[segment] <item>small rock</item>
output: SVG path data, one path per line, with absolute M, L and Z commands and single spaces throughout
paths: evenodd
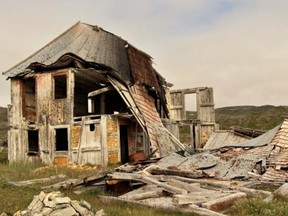
M 1 216 L 9 216 L 4 212 L 3 211 L 0 215 Z
M 17 212 L 12 215 L 14 216 L 21 216 L 21 212 L 19 211 L 17 211 Z
M 35 216 L 43 216 L 43 214 L 41 213 L 33 213 L 32 215 Z M 28 215 L 30 216 L 30 215 L 32 214 Z
M 80 205 L 78 201 L 71 201 L 71 205 L 81 216 L 85 216 L 89 214 L 89 210 L 86 208 Z
M 288 183 L 284 183 L 284 184 L 274 191 L 273 194 L 282 196 L 287 198 L 288 196 Z
M 56 205 L 59 204 L 69 204 L 71 201 L 72 200 L 68 197 L 56 197 L 54 201 Z
M 32 201 L 27 208 L 28 210 L 32 210 L 36 204 L 40 201 L 38 196 L 34 196 Z
M 42 210 L 42 214 L 43 216 L 47 216 L 51 214 L 50 213 L 54 210 L 53 209 L 48 207 L 44 207 Z
M 274 195 L 272 194 L 270 195 L 264 199 L 264 202 L 268 203 L 273 201 Z
M 58 209 L 62 209 L 66 208 L 71 207 L 71 205 L 66 203 L 67 204 L 59 204 L 54 206 L 53 208 L 54 210 Z
M 92 208 L 90 204 L 84 200 L 81 200 L 80 203 L 80 205 L 88 209 L 89 211 L 93 209 Z
M 46 192 L 45 194 L 42 190 L 38 196 L 39 200 L 43 202 L 46 196 Z
M 62 209 L 58 209 L 54 211 L 51 214 L 50 212 L 50 216 L 79 216 L 79 215 L 75 210 L 74 208 L 70 206 L 70 207 Z
M 21 215 L 24 216 L 28 216 L 29 212 L 28 210 L 23 210 L 25 211 L 21 211 Z
M 98 211 L 97 211 L 95 215 L 96 216 L 105 216 L 107 214 L 105 214 L 103 209 L 102 209 Z
M 59 191 L 55 191 L 57 192 L 53 192 L 50 196 L 49 199 L 52 200 L 54 200 L 59 197 L 62 197 L 64 195 Z

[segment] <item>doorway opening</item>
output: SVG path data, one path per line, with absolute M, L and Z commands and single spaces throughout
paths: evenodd
M 58 128 L 60 129 L 55 129 L 56 133 L 56 144 L 55 142 L 56 147 L 56 151 L 68 151 L 68 132 L 67 128 Z
M 127 163 L 129 160 L 128 142 L 128 127 L 125 125 L 120 125 L 120 141 L 121 157 L 121 163 Z
M 37 130 L 28 130 L 28 155 L 37 155 L 39 151 L 39 134 Z

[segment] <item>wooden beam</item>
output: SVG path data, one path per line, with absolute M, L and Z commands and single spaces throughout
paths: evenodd
M 219 211 L 227 209 L 229 207 L 234 204 L 237 200 L 241 199 L 246 198 L 246 193 L 240 192 L 233 194 L 223 197 L 213 200 L 207 202 L 202 204 L 202 207 L 215 211 Z
M 58 181 L 61 180 L 59 181 L 66 179 L 66 175 L 54 175 L 56 176 L 51 176 L 47 178 L 34 179 L 30 180 L 20 181 L 8 182 L 9 185 L 16 186 L 29 186 L 34 184 L 45 183 L 54 181 Z
M 161 188 L 157 188 L 156 190 L 149 191 L 141 193 L 133 194 L 129 195 L 125 195 L 127 196 L 123 197 L 123 199 L 132 200 L 136 200 L 134 201 L 141 200 L 151 198 L 156 198 L 161 196 L 163 191 Z
M 153 168 L 149 170 L 150 173 L 154 175 L 172 175 L 185 177 L 192 178 L 196 178 L 203 177 L 205 176 L 201 170 L 189 171 L 176 170 L 168 169 Z
M 104 93 L 108 91 L 114 90 L 115 89 L 111 86 L 107 86 L 109 87 L 105 87 L 94 91 L 89 93 L 88 96 L 89 97 L 93 97 L 100 94 Z

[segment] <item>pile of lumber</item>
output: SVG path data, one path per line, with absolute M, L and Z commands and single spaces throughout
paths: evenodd
M 271 195 L 271 192 L 253 189 L 248 187 L 252 185 L 252 182 L 244 181 L 225 181 L 202 177 L 207 177 L 205 173 L 200 169 L 178 169 L 179 165 L 175 168 L 174 164 L 176 155 L 170 157 L 170 159 L 164 158 L 158 162 L 152 161 L 148 162 L 146 161 L 141 164 L 134 165 L 128 164 L 123 165 L 110 172 L 102 172 L 80 179 L 64 179 L 66 176 L 55 176 L 48 178 L 28 181 L 16 182 L 10 182 L 11 185 L 20 186 L 46 182 L 46 185 L 53 180 L 53 184 L 46 186 L 42 187 L 43 190 L 52 190 L 67 189 L 72 190 L 77 194 L 86 192 L 97 191 L 99 188 L 107 190 L 114 196 L 102 196 L 101 199 L 105 202 L 112 200 L 117 200 L 123 202 L 131 203 L 183 212 L 193 212 L 202 215 L 223 215 L 223 212 L 237 201 L 246 197 L 257 196 L 267 197 Z M 205 156 L 209 163 L 193 163 L 203 169 L 213 165 L 217 162 L 213 158 Z M 57 178 L 57 183 L 54 182 Z M 185 161 L 183 160 L 182 166 Z

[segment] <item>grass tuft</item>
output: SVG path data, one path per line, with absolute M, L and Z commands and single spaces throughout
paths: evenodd
M 263 200 L 264 199 L 258 198 L 248 199 L 240 201 L 230 209 L 229 214 L 229 215 L 246 216 L 250 216 L 248 215 L 255 216 L 271 216 L 275 215 L 280 216 L 284 216 L 288 215 L 288 207 L 287 203 L 288 199 L 286 198 L 281 197 L 276 197 L 272 202 L 268 203 Z

